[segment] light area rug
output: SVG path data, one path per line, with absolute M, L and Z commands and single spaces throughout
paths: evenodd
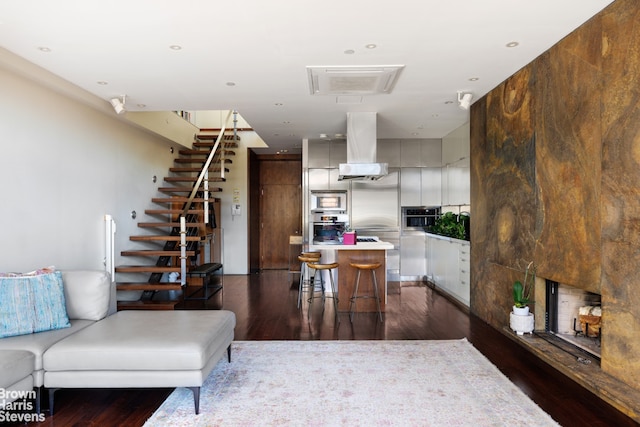
M 206 380 L 201 391 L 200 415 L 195 415 L 192 391 L 184 388 L 176 389 L 146 423 L 146 427 L 163 426 L 446 426 L 558 426 L 555 422 L 466 340 L 437 341 L 237 341 L 232 344 L 232 362 L 228 363 L 226 357 L 220 361 Z

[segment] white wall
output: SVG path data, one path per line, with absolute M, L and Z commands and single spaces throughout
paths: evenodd
M 136 248 L 128 239 L 130 234 L 145 234 L 136 224 L 144 217 L 144 210 L 152 206 L 151 201 L 173 161 L 174 155 L 170 153 L 171 142 L 134 127 L 115 114 L 106 101 L 91 96 L 77 88 L 64 87 L 64 82 L 54 77 L 48 79 L 59 86 L 53 88 L 19 76 L 31 73 L 15 73 L 16 66 L 4 54 L 0 61 L 0 181 L 3 188 L 0 209 L 0 271 L 26 271 L 48 265 L 64 269 L 78 268 L 103 269 L 104 247 L 104 214 L 111 214 L 117 223 L 116 246 L 116 265 L 124 262 L 118 257 L 121 250 Z M 130 216 L 132 210 L 138 211 L 138 218 L 135 222 Z M 158 176 L 158 183 L 151 182 L 154 175 Z M 32 74 L 41 76 L 41 71 L 35 70 Z

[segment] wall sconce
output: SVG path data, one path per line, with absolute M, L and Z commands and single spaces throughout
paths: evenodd
M 126 103 L 126 95 L 122 95 L 121 99 L 116 97 L 111 99 L 110 102 L 114 109 L 117 114 L 121 114 L 125 112 L 126 112 L 125 101 Z
M 468 110 L 470 106 L 471 102 L 473 98 L 473 94 L 469 93 L 465 93 L 461 91 L 457 92 L 458 96 L 458 100 L 459 106 L 461 109 Z

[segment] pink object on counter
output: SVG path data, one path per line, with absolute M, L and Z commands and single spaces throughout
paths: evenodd
M 357 238 L 355 230 L 354 232 L 344 232 L 343 237 L 343 244 L 346 245 L 355 245 Z

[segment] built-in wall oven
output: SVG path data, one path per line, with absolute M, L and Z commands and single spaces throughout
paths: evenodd
M 348 223 L 348 218 L 346 214 L 337 214 L 315 213 L 313 215 L 312 228 L 313 244 L 321 244 L 325 245 L 338 244 L 342 244 L 343 235 Z
M 441 214 L 441 207 L 402 207 L 402 231 L 425 231 L 427 227 L 435 225 L 435 221 Z

